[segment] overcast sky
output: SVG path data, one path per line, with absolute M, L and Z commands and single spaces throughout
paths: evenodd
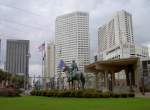
M 134 36 L 136 43 L 146 45 L 150 47 L 150 0 L 0 0 L 0 38 L 3 40 L 2 45 L 2 59 L 1 63 L 4 64 L 5 60 L 5 43 L 4 43 L 6 39 L 25 39 L 30 40 L 30 51 L 31 55 L 30 62 L 30 73 L 31 75 L 36 74 L 36 75 L 41 74 L 41 54 L 38 50 L 38 46 L 45 41 L 48 42 L 53 41 L 55 37 L 55 18 L 60 15 L 68 13 L 75 11 L 82 11 L 89 12 L 90 16 L 90 32 L 91 52 L 95 54 L 96 53 L 97 45 L 97 28 L 106 23 L 108 19 L 112 16 L 112 14 L 119 10 L 123 9 L 127 11 L 132 14 L 133 18 Z

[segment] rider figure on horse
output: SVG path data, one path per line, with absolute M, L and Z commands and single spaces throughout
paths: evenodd
M 73 60 L 71 65 L 71 69 L 72 75 L 76 75 L 74 74 L 78 71 L 78 67 L 76 62 L 74 61 L 76 60 Z

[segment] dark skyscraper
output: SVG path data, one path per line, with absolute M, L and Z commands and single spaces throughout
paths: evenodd
M 5 69 L 7 71 L 11 73 L 18 74 L 23 74 L 27 76 L 28 76 L 29 72 L 29 40 L 7 40 L 6 58 Z

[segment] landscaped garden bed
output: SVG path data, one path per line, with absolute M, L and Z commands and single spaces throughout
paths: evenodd
M 135 96 L 134 93 L 119 93 L 121 94 L 117 93 L 112 93 L 108 92 L 102 93 L 98 91 L 94 90 L 33 90 L 31 93 L 31 95 L 36 96 L 40 96 L 55 97 L 70 97 L 85 98 L 122 98 L 133 97 Z

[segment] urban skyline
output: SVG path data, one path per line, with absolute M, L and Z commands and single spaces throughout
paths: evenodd
M 135 10 L 132 8 L 127 8 L 127 6 L 120 8 L 124 2 L 114 3 L 112 5 L 112 10 L 107 9 L 107 12 L 103 11 L 105 12 L 101 14 L 102 11 L 100 11 L 96 10 L 96 15 L 93 16 L 93 13 L 89 10 L 91 9 L 80 9 L 79 7 L 79 10 L 89 12 L 90 16 L 90 33 L 92 37 L 91 42 L 92 48 L 94 49 L 94 52 L 92 51 L 90 52 L 93 53 L 95 52 L 96 48 L 95 50 L 93 47 L 96 47 L 96 40 L 93 40 L 97 38 L 97 32 L 91 32 L 92 31 L 97 31 L 97 25 L 98 27 L 102 25 L 103 25 L 107 18 L 109 17 L 114 13 L 119 10 L 124 9 L 131 13 L 133 16 L 134 27 L 137 27 L 135 28 L 134 29 L 134 34 L 136 35 L 136 39 L 140 44 L 140 41 L 142 42 L 141 43 L 144 43 L 148 45 L 148 41 L 150 41 L 148 35 L 148 33 L 144 32 L 148 29 L 144 29 L 145 26 L 146 28 L 146 24 L 143 23 L 145 22 L 136 22 L 139 20 L 146 19 L 142 21 L 147 21 L 146 18 L 146 16 L 144 19 L 144 16 L 139 16 L 142 14 L 141 11 L 136 10 L 138 9 L 142 9 L 142 7 L 146 5 L 143 4 L 148 3 L 146 4 L 150 3 L 146 1 L 142 2 L 143 1 L 138 2 L 133 0 L 133 1 L 129 3 L 131 4 L 127 3 L 130 7 L 134 6 L 135 3 L 135 6 L 139 6 L 134 8 L 136 9 Z M 42 42 L 41 38 L 42 40 L 47 39 L 45 40 L 46 42 L 48 38 L 49 40 L 50 38 L 50 36 L 55 36 L 53 35 L 48 35 L 48 36 L 43 38 L 42 36 L 40 39 L 40 41 L 37 41 L 34 37 L 34 36 L 30 38 L 29 36 L 25 37 L 22 37 L 22 32 L 18 33 L 18 31 L 13 33 L 17 33 L 15 34 L 11 33 L 11 35 L 10 32 L 1 34 L 1 36 L 4 36 L 5 39 L 11 37 L 9 38 L 22 39 L 24 38 L 26 39 L 30 39 L 32 44 L 31 46 L 32 50 L 31 55 L 32 55 L 30 65 L 32 70 L 29 72 L 32 74 L 36 74 L 38 71 L 40 74 L 41 70 L 36 70 L 37 67 L 40 67 L 41 63 L 40 60 L 38 61 L 37 59 L 40 59 L 40 53 L 38 53 L 38 49 L 37 48 Z M 61 13 L 57 13 L 58 15 L 62 15 L 64 13 L 73 12 L 71 11 L 76 11 L 76 8 L 73 8 L 73 10 L 67 11 L 62 11 Z M 109 3 L 109 1 L 105 2 L 102 2 L 103 6 L 107 6 Z M 88 3 L 90 2 L 87 3 L 94 5 L 92 4 L 98 3 L 96 1 Z M 104 10 L 105 8 L 98 6 L 98 8 L 96 9 L 100 9 Z M 139 24 L 141 24 L 140 27 L 142 28 L 137 29 L 137 28 Z M 144 13 L 144 15 L 148 12 L 148 8 Z M 117 5 L 118 5 L 118 8 L 115 8 L 113 7 Z M 100 22 L 98 23 L 94 23 L 98 21 Z M 52 27 L 54 31 L 54 26 L 52 26 Z M 26 29 L 24 30 L 28 32 L 28 30 Z M 91 28 L 95 28 L 93 29 L 91 30 Z M 80 7 L 84 8 L 83 6 Z M 95 19 L 100 18 L 97 20 Z M 6 2 L 5 2 L 6 4 L 8 3 Z M 40 35 L 43 36 L 43 34 Z M 138 40 L 138 39 L 140 39 L 142 40 Z M 4 7 L 7 8 L 9 7 Z M 56 17 L 55 15 L 54 18 Z M 26 19 L 25 21 L 27 22 Z M 138 34 L 141 33 L 143 34 Z M 39 38 L 38 36 L 37 39 Z M 147 8 L 146 6 L 145 8 Z M 18 27 L 20 27 L 19 25 Z M 4 38 L 0 38 L 2 39 Z M 96 20 L 93 20 L 94 19 Z M 147 23 L 148 25 L 148 22 Z M 143 26 L 143 29 L 142 27 Z M 10 35 L 7 35 L 8 34 Z
M 95 110 L 99 109 L 108 110 L 120 110 L 120 105 L 123 110 L 133 110 L 150 109 L 150 29 L 150 0 L 0 0 L 0 100 L 0 108 L 6 110 L 18 110 L 22 109 L 29 110 L 34 108 L 36 110 L 48 109 L 61 110 L 71 109 L 86 110 Z

